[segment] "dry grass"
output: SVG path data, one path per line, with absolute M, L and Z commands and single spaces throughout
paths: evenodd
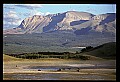
M 79 64 L 94 64 L 98 63 L 98 64 L 100 63 L 111 64 L 112 61 L 113 65 L 115 61 L 103 60 L 93 60 L 95 61 L 87 60 L 88 61 L 78 60 L 65 59 L 49 58 L 33 59 L 24 59 L 12 57 L 7 55 L 3 54 L 3 69 L 5 76 L 3 79 L 6 80 L 12 80 L 15 78 L 8 78 L 8 74 L 9 75 L 17 73 L 30 74 L 28 73 L 36 74 L 41 73 L 39 74 L 50 73 L 57 74 L 55 73 L 66 74 L 71 74 L 71 76 L 74 75 L 74 76 L 86 74 L 95 75 L 97 72 L 97 75 L 106 76 L 108 76 L 109 75 L 111 80 L 111 77 L 114 81 L 116 78 L 115 74 L 116 72 L 114 68 L 114 70 L 108 69 L 110 70 L 100 69 L 90 69 L 92 70 L 88 69 L 89 70 L 85 69 L 81 69 L 80 72 L 74 72 L 74 70 L 72 71 L 63 71 L 59 72 L 55 71 L 54 72 L 48 71 L 35 71 L 31 70 L 31 72 L 28 68 L 27 70 L 23 69 L 23 67 L 32 66 L 50 66 L 54 65 L 52 66 L 65 65 L 70 65 L 74 64 L 72 65 Z M 73 77 L 67 77 L 67 76 L 64 78 L 62 78 L 67 80 L 71 79 L 75 79 L 73 78 L 80 79 L 75 77 L 71 78 Z M 85 78 L 82 79 L 85 80 Z M 7 78 L 6 76 L 7 73 Z M 17 68 L 16 66 L 17 64 Z
M 19 61 L 24 59 L 17 58 L 3 54 L 3 60 L 4 62 L 15 61 Z

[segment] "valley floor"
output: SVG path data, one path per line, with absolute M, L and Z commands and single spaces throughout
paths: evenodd
M 12 61 L 4 61 L 3 64 L 3 80 L 116 80 L 116 60 L 85 60 L 87 61 L 81 60 L 64 59 L 48 58 L 50 59 L 45 58 L 47 59 L 33 59 L 31 60 L 27 59 L 23 59 Z M 51 70 L 47 69 L 48 70 L 44 70 L 41 68 L 52 68 L 50 67 L 54 67 L 58 69 Z M 65 66 L 65 69 L 64 70 L 58 71 L 59 69 L 57 68 L 64 68 Z M 36 68 L 32 69 L 30 68 L 34 67 L 37 66 L 40 68 Z M 41 69 L 41 71 L 38 71 L 38 69 Z M 100 67 L 101 65 L 103 66 L 102 68 Z M 72 69 L 67 69 L 68 67 Z M 76 70 L 79 68 L 79 71 Z M 84 68 L 85 67 L 87 68 Z

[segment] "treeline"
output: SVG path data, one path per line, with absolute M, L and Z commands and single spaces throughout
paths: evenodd
M 94 48 L 91 46 L 87 46 L 87 47 L 82 49 L 81 52 L 82 54 L 82 52 L 86 52 L 92 50 Z
M 76 53 L 64 52 L 51 52 L 47 51 L 49 52 L 44 52 L 32 53 L 28 53 L 14 54 L 8 54 L 6 55 L 12 56 L 18 58 L 29 59 L 33 59 L 46 58 L 54 58 L 67 59 L 75 59 L 88 60 L 90 59 L 90 56 L 85 56 L 80 54 L 80 53 L 89 51 L 93 49 L 94 48 L 90 46 L 86 46 L 88 47 L 82 49 L 81 52 L 76 51 Z
M 8 54 L 6 55 L 12 56 L 18 58 L 29 59 L 33 59 L 46 58 L 54 58 L 67 59 L 75 59 L 88 60 L 90 59 L 90 56 L 86 56 L 80 55 L 77 51 L 76 53 L 64 52 L 39 52 L 37 53 L 30 53 L 16 54 Z
M 51 52 L 47 51 L 49 52 L 44 52 L 32 53 L 26 53 L 14 54 L 8 54 L 6 55 L 13 56 L 20 55 L 33 54 L 46 55 L 63 55 L 68 54 L 72 54 L 74 53 L 66 52 Z

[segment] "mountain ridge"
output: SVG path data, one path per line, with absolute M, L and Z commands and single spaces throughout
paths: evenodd
M 83 34 L 90 33 L 94 32 L 103 33 L 111 33 L 115 35 L 116 31 L 116 14 L 114 13 L 109 13 L 97 15 L 94 15 L 90 13 L 86 12 L 70 11 L 66 11 L 68 12 L 54 14 L 50 14 L 45 16 L 37 15 L 35 15 L 31 17 L 25 18 L 18 27 L 11 29 L 5 30 L 4 29 L 3 34 L 23 34 L 40 33 L 54 31 L 67 30 L 65 31 L 72 30 L 75 34 L 77 30 L 78 34 L 82 34 L 81 31 L 84 31 L 81 29 L 85 29 Z

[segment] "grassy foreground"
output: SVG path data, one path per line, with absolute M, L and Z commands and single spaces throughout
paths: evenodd
M 7 55 L 3 54 L 3 79 L 6 80 L 39 80 L 50 79 L 50 78 L 54 80 L 54 79 L 63 80 L 116 80 L 116 69 L 93 69 L 95 70 L 91 69 L 81 69 L 80 72 L 76 72 L 76 70 L 72 70 L 68 71 L 70 70 L 62 71 L 40 71 L 27 69 L 23 69 L 26 67 L 39 66 L 62 66 L 71 65 L 75 66 L 83 64 L 81 65 L 88 65 L 86 64 L 95 65 L 95 64 L 102 65 L 113 65 L 114 67 L 115 63 L 115 60 L 84 60 L 65 59 L 53 58 L 49 58 L 33 59 L 25 59 L 12 57 Z M 17 64 L 17 68 L 16 66 Z M 18 78 L 15 78 L 16 77 Z M 31 78 L 28 78 L 29 77 Z

